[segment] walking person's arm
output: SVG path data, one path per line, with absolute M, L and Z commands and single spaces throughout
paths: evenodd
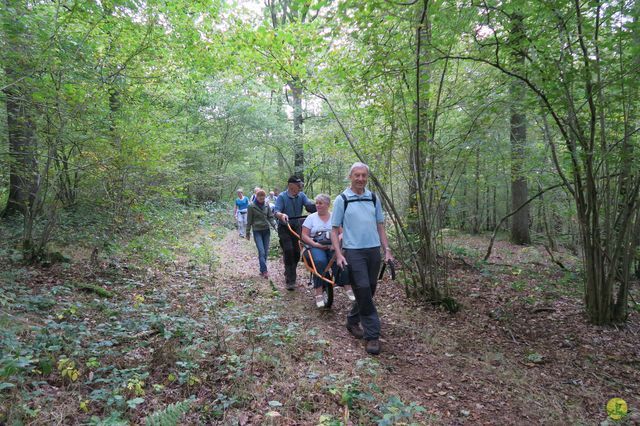
M 333 203 L 334 207 L 331 216 L 332 231 L 331 233 L 332 247 L 336 257 L 336 265 L 343 270 L 347 263 L 342 251 L 341 246 L 341 238 L 340 236 L 342 229 L 344 217 L 344 204 L 341 196 L 337 196 Z
M 269 205 L 267 205 L 267 220 L 271 226 L 272 226 L 275 230 L 277 225 L 276 223 L 276 219 L 273 211 Z
M 342 252 L 340 242 L 340 228 L 334 225 L 332 228 L 331 234 L 332 248 L 335 254 L 336 258 L 335 262 L 338 267 L 342 269 L 347 265 L 346 260 Z
M 247 214 L 247 223 L 246 236 L 245 236 L 247 240 L 250 240 L 251 229 L 253 224 L 254 217 L 253 212 L 253 207 L 252 209 L 250 205 L 249 207 L 246 214 Z
M 377 228 L 380 239 L 381 245 L 384 252 L 384 261 L 386 262 L 395 260 L 391 252 L 391 248 L 390 248 L 384 225 L 384 223 L 378 223 Z
M 314 201 L 309 199 L 304 192 L 299 193 L 302 197 L 302 201 L 305 208 L 309 213 L 313 213 L 317 212 L 317 209 Z
M 283 193 L 282 193 L 277 197 L 276 202 L 274 208 L 274 215 L 281 223 L 286 224 L 288 220 L 288 217 L 283 211 L 285 207 L 284 202 Z

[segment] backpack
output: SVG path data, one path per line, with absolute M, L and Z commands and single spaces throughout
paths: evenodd
M 365 201 L 374 203 L 373 204 L 375 208 L 377 200 L 376 194 L 373 191 L 371 194 L 372 197 L 369 199 L 354 199 L 352 200 L 348 199 L 344 193 L 339 194 L 343 200 L 344 204 L 344 210 L 343 214 L 346 213 L 347 208 L 349 203 L 352 202 L 361 202 Z

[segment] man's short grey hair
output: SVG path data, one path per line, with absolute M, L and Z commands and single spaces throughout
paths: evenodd
M 370 167 L 366 164 L 361 162 L 355 162 L 350 168 L 348 176 L 351 176 L 354 169 L 361 168 L 367 169 L 366 170 L 368 175 L 370 171 L 369 168 Z
M 321 194 L 323 193 L 319 194 L 313 200 L 317 202 L 320 201 L 321 201 L 328 205 L 330 205 L 331 201 L 330 197 L 326 194 Z

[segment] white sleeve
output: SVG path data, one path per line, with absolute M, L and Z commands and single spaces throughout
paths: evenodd
M 314 219 L 314 214 L 310 214 L 312 215 L 307 216 L 304 221 L 302 225 L 302 226 L 311 230 L 313 229 L 314 222 L 313 217 Z

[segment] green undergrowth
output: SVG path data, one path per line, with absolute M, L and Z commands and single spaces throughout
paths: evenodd
M 392 424 L 396 421 L 413 418 L 422 414 L 423 408 L 385 395 L 379 385 L 380 366 L 368 357 L 357 362 L 356 375 L 327 373 L 324 367 L 333 355 L 315 329 L 305 330 L 297 323 L 284 321 L 277 310 L 238 299 L 229 291 L 205 291 L 196 299 L 184 297 L 170 288 L 151 287 L 132 277 L 121 276 L 112 283 L 113 299 L 97 297 L 93 294 L 77 293 L 75 285 L 68 283 L 35 291 L 23 283 L 4 281 L 0 291 L 2 309 L 0 359 L 0 421 L 10 424 L 42 423 L 56 415 L 66 424 L 125 424 L 146 417 L 146 424 L 162 424 L 159 419 L 181 419 L 188 423 L 221 422 L 238 411 L 253 410 L 262 403 L 264 416 L 296 413 L 300 421 L 310 416 L 316 416 L 320 424 L 343 424 L 345 410 L 360 423 Z M 181 292 L 195 293 L 206 289 L 207 283 L 192 274 L 179 284 Z M 247 282 L 240 291 L 246 298 L 257 290 Z M 263 402 L 256 394 L 269 395 L 269 388 L 276 391 Z M 292 381 L 296 389 L 286 392 Z
M 224 237 L 231 227 L 221 216 L 229 217 L 226 209 L 209 206 L 205 208 L 182 208 L 171 211 L 156 208 L 144 214 L 139 230 L 113 240 L 100 252 L 98 264 L 89 267 L 75 260 L 49 268 L 21 265 L 14 258 L 0 265 L 0 424 L 65 424 L 114 425 L 143 424 L 234 424 L 250 413 L 258 423 L 278 422 L 280 416 L 298 423 L 311 421 L 325 425 L 421 423 L 425 420 L 423 408 L 383 392 L 383 370 L 374 359 L 361 358 L 352 371 L 331 371 L 328 367 L 336 351 L 317 328 L 309 329 L 283 315 L 284 295 L 262 281 L 222 283 L 216 279 L 218 261 L 214 242 Z M 87 230 L 78 228 L 76 245 L 90 247 Z

